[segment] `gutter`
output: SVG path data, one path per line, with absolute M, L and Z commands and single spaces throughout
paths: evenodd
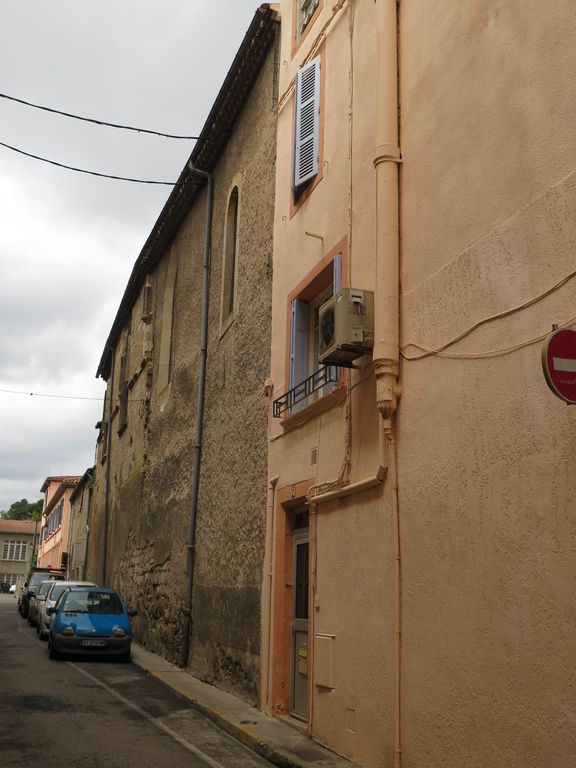
M 204 249 L 202 297 L 200 358 L 199 362 L 195 427 L 195 435 L 193 447 L 193 468 L 192 493 L 187 542 L 187 590 L 184 611 L 183 642 L 180 661 L 181 668 L 187 666 L 190 649 L 190 637 L 192 626 L 192 608 L 194 576 L 196 529 L 203 434 L 207 349 L 208 345 L 210 266 L 211 237 L 214 193 L 214 180 L 212 174 L 196 169 L 190 160 L 188 166 L 191 173 L 199 175 L 207 181 L 207 192 Z
M 398 51 L 398 19 L 397 0 L 377 0 L 377 77 L 375 101 L 377 106 L 374 163 L 376 174 L 376 210 L 377 214 L 376 237 L 375 334 L 373 365 L 376 378 L 376 406 L 381 418 L 380 428 L 389 447 L 391 492 L 391 526 L 393 537 L 394 661 L 392 702 L 393 720 L 393 768 L 402 768 L 401 682 L 402 666 L 401 558 L 400 521 L 395 418 L 400 390 L 398 383 L 399 367 L 399 255 L 399 166 L 401 159 L 399 144 Z

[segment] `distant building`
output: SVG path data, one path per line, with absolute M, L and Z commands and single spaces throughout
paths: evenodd
M 94 469 L 90 468 L 86 471 L 73 490 L 70 496 L 70 522 L 68 540 L 67 576 L 72 580 L 83 580 L 84 576 L 87 541 L 89 533 L 89 521 L 92 493 L 92 486 Z
M 0 584 L 22 584 L 28 574 L 38 531 L 38 522 L 31 520 L 12 520 L 0 519 Z
M 58 569 L 67 567 L 68 559 L 68 540 L 70 521 L 70 498 L 81 477 L 77 476 L 55 476 L 46 478 L 40 490 L 44 495 L 44 503 L 38 552 L 38 566 Z

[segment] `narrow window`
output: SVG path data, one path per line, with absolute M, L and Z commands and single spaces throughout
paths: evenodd
M 299 38 L 303 33 L 311 20 L 314 13 L 319 4 L 319 0 L 297 0 L 297 22 L 296 37 Z
M 222 313 L 221 324 L 224 325 L 232 319 L 236 306 L 236 275 L 238 256 L 238 225 L 239 203 L 239 191 L 236 185 L 232 191 L 229 199 L 226 220 L 222 290 Z
M 177 275 L 177 255 L 176 248 L 173 246 L 171 250 L 164 287 L 162 309 L 161 313 L 162 323 L 160 342 L 158 377 L 157 385 L 159 392 L 163 391 L 170 381 L 172 361 L 172 334 L 173 320 L 174 298 Z

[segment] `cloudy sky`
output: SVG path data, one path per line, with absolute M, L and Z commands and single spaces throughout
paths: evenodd
M 94 374 L 132 267 L 170 191 L 170 187 L 134 184 L 79 174 L 39 162 L 0 146 L 0 511 L 21 498 L 38 499 L 43 481 L 48 475 L 81 474 L 93 464 L 96 433 L 94 426 L 101 416 L 104 385 Z M 0 2 L 0 94 L 99 120 L 177 134 L 196 135 L 200 130 L 259 2 L 250 0 L 25 0 Z M 0 142 L 54 161 L 107 174 L 175 182 L 193 147 L 193 142 L 172 140 L 92 125 L 51 114 L 0 98 Z

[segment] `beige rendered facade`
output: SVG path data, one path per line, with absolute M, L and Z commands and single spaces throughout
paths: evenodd
M 268 517 L 263 609 L 263 708 L 271 714 L 291 713 L 305 721 L 313 738 L 368 768 L 429 765 L 435 768 L 570 768 L 575 760 L 573 660 L 575 612 L 574 525 L 576 514 L 574 413 L 550 392 L 542 375 L 541 342 L 553 324 L 574 324 L 576 91 L 574 87 L 576 10 L 571 2 L 418 2 L 387 0 L 328 3 L 283 0 L 274 257 Z M 374 348 L 339 378 L 304 397 L 297 385 L 317 369 L 318 305 L 340 286 L 375 292 Z M 318 62 L 318 138 L 316 171 L 298 185 L 300 77 Z M 298 364 L 301 334 L 309 342 Z
M 550 392 L 541 371 L 542 340 L 554 324 L 573 326 L 576 313 L 575 253 L 576 241 L 576 91 L 574 87 L 576 8 L 571 2 L 469 2 L 400 3 L 401 227 L 402 398 L 398 418 L 403 600 L 402 666 L 403 746 L 409 765 L 568 768 L 576 761 L 574 664 L 576 473 L 575 412 Z

